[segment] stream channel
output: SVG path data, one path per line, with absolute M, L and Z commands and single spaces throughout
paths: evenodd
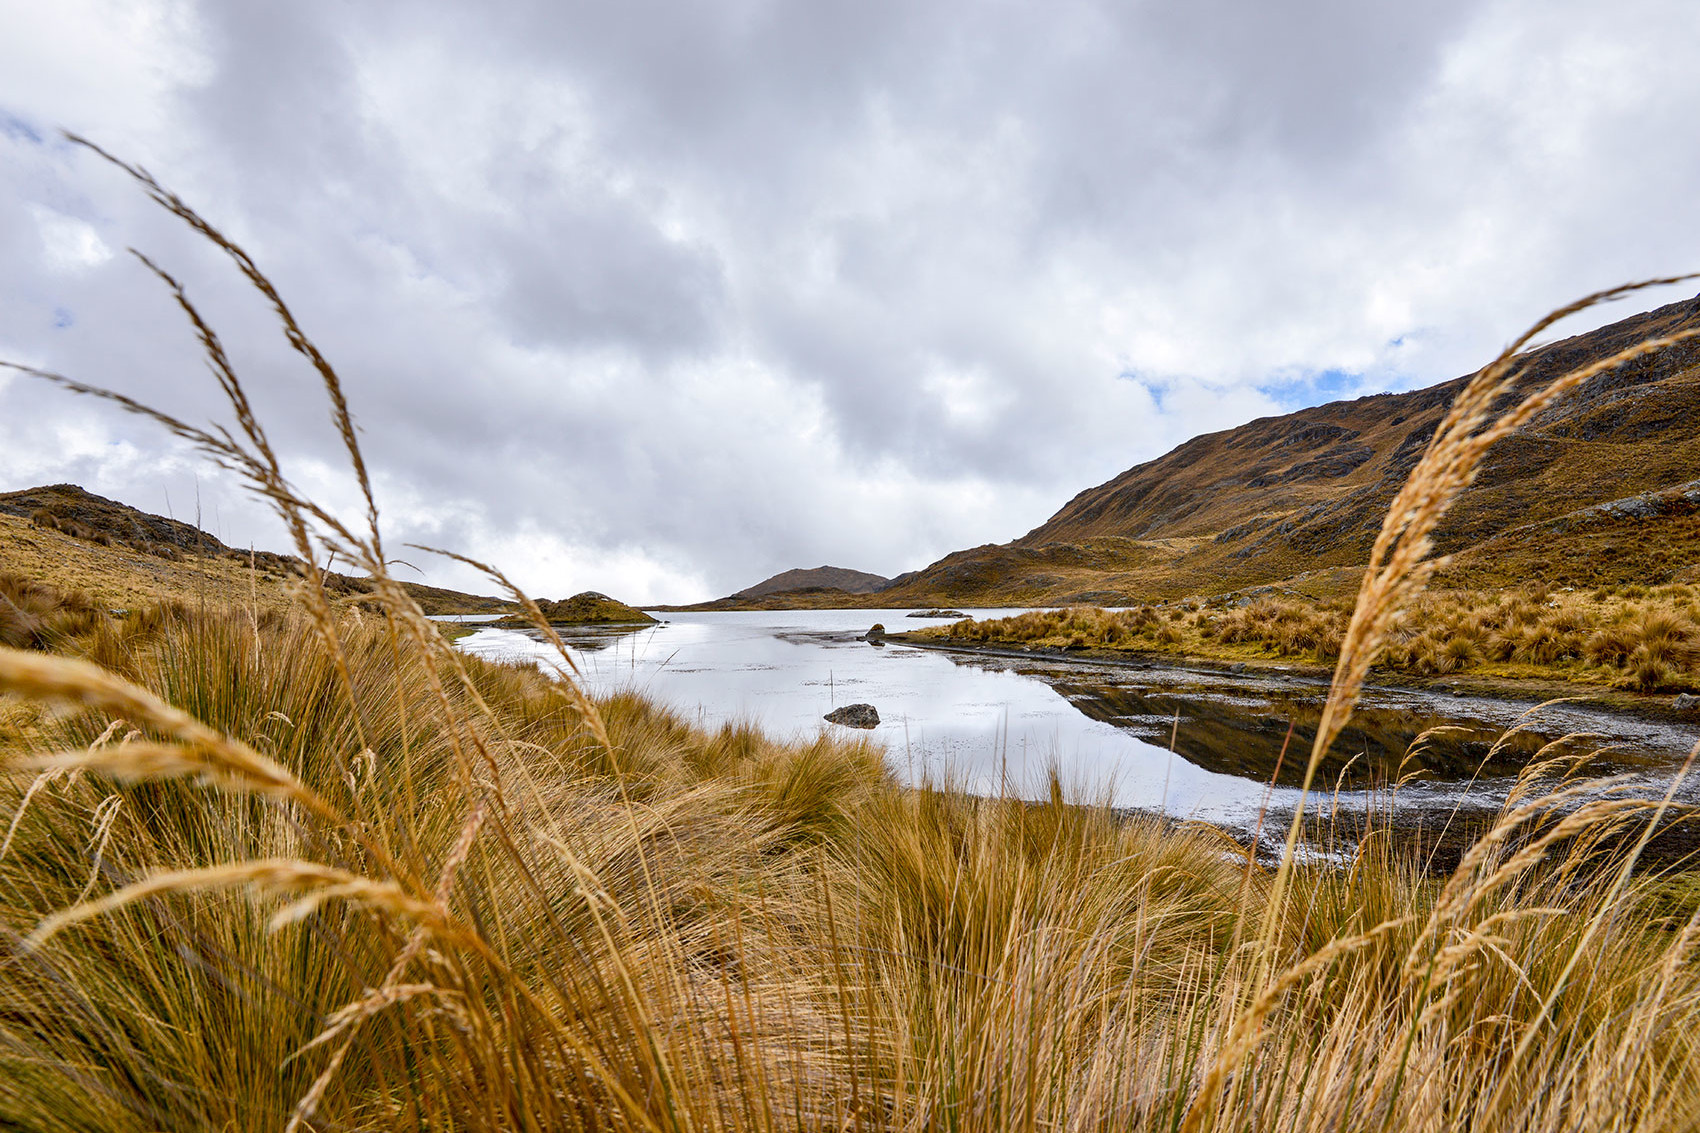
M 656 627 L 563 627 L 582 682 L 593 695 L 634 689 L 709 727 L 745 720 L 776 736 L 867 735 L 884 744 L 894 773 L 908 783 L 930 782 L 984 794 L 1045 798 L 1054 772 L 1067 798 L 1211 823 L 1241 834 L 1263 825 L 1262 843 L 1281 833 L 1295 803 L 1327 684 L 1311 674 L 1260 668 L 1241 672 L 1148 658 L 1119 663 L 918 648 L 897 642 L 875 645 L 860 638 L 877 621 L 891 633 L 936 623 L 907 617 L 904 610 L 659 613 Z M 1548 742 L 1577 733 L 1594 733 L 1563 746 L 1577 752 L 1602 749 L 1587 765 L 1587 774 L 1625 776 L 1624 791 L 1647 798 L 1664 794 L 1700 728 L 1562 702 L 1530 713 L 1537 702 L 1418 689 L 1371 686 L 1318 773 L 1307 812 L 1394 814 L 1398 825 L 1446 825 L 1457 812 L 1485 816 L 1497 810 L 1531 756 Z M 459 641 L 459 648 L 488 658 L 550 660 L 554 655 L 537 633 L 485 627 Z M 826 724 L 821 717 L 836 706 L 873 703 L 882 722 L 868 733 Z M 1700 803 L 1700 784 L 1683 783 L 1677 794 L 1686 803 Z M 1424 731 L 1432 734 L 1409 756 L 1407 746 Z M 1504 732 L 1521 723 L 1523 730 L 1495 749 Z M 968 611 L 969 615 L 1005 616 L 1015 610 Z

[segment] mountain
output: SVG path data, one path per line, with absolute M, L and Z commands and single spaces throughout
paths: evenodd
M 812 569 L 792 569 L 773 576 L 732 595 L 735 599 L 753 599 L 795 590 L 836 590 L 851 594 L 869 594 L 883 589 L 891 581 L 879 575 L 849 569 L 823 565 Z
M 880 595 L 881 605 L 1117 604 L 1272 584 L 1310 576 L 1338 589 L 1353 586 L 1387 508 L 1468 376 L 1418 391 L 1336 402 L 1200 436 L 1075 497 L 1038 528 L 1011 542 L 955 552 L 917 572 L 900 575 Z M 1460 497 L 1436 534 L 1437 550 L 1456 556 L 1444 582 L 1491 587 L 1537 576 L 1561 585 L 1687 580 L 1700 556 L 1700 345 L 1691 340 L 1601 374 L 1493 448 L 1475 484 Z M 1527 388 L 1653 335 L 1700 326 L 1700 298 L 1661 307 L 1526 353 L 1521 386 Z

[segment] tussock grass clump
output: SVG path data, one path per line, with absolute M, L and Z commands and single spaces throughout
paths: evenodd
M 323 383 L 368 510 L 358 530 L 294 491 L 219 342 L 175 280 L 149 263 L 189 316 L 234 412 L 234 428 L 204 432 L 106 390 L 39 375 L 150 416 L 237 470 L 280 512 L 304 565 L 294 613 L 232 607 L 155 611 L 85 652 L 110 659 L 0 648 L 0 693 L 50 709 L 27 735 L 0 732 L 0 1126 L 60 1130 L 191 1128 L 563 1130 L 1690 1129 L 1700 1120 L 1700 909 L 1683 883 L 1637 876 L 1638 851 L 1670 806 L 1569 777 L 1569 762 L 1531 766 L 1494 824 L 1439 884 L 1376 826 L 1330 861 L 1299 856 L 1300 807 L 1275 870 L 1221 834 L 1069 801 L 1057 782 L 1041 802 L 898 788 L 875 748 L 828 737 L 780 744 L 747 727 L 698 730 L 632 693 L 592 702 L 538 605 L 512 592 L 559 655 L 557 671 L 486 663 L 453 652 L 392 577 L 343 384 L 248 256 L 140 170 L 124 167 L 159 202 L 231 256 Z M 1501 395 L 1502 358 L 1447 421 L 1389 521 L 1348 623 L 1263 607 L 1232 624 L 1316 651 L 1330 628 L 1340 662 L 1306 781 L 1350 711 L 1372 655 L 1409 614 L 1426 574 L 1426 537 L 1505 419 L 1479 415 Z M 1215 612 L 1192 608 L 1029 614 L 1028 628 L 1088 638 L 1222 633 Z M 316 564 L 331 551 L 370 573 L 369 600 L 338 604 Z M 1669 660 L 1689 639 L 1665 623 L 1640 628 L 1632 650 Z M 1508 608 L 1470 641 L 1540 621 Z
M 0 572 L 0 647 L 44 649 L 88 633 L 106 620 L 108 614 L 86 592 L 66 590 L 9 573 Z

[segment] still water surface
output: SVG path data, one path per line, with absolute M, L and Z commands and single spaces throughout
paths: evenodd
M 874 621 L 894 632 L 932 623 L 898 610 L 660 613 L 665 624 L 640 629 L 584 627 L 563 631 L 584 684 L 593 694 L 635 689 L 708 726 L 747 720 L 778 736 L 814 736 L 824 729 L 856 735 L 821 720 L 832 708 L 862 701 L 876 706 L 882 723 L 867 734 L 884 743 L 893 769 L 908 782 L 945 782 L 980 793 L 1044 797 L 1053 769 L 1071 797 L 1232 825 L 1251 823 L 1265 802 L 1278 809 L 1298 801 L 1296 783 L 1325 689 L 1313 679 L 1264 672 L 1240 675 L 1159 663 L 1140 668 L 1080 665 L 1041 659 L 943 653 L 893 642 L 878 647 L 860 639 Z M 1562 706 L 1545 710 L 1527 736 L 1484 766 L 1493 742 L 1530 704 L 1413 690 L 1373 690 L 1318 781 L 1342 807 L 1367 806 L 1400 771 L 1406 743 L 1424 730 L 1443 725 L 1445 733 L 1429 745 L 1417 779 L 1400 789 L 1400 807 L 1496 806 L 1525 757 L 1549 738 L 1600 726 L 1598 716 Z M 1644 721 L 1612 721 L 1612 737 L 1624 744 L 1609 770 L 1638 773 L 1654 791 L 1692 738 L 1675 728 Z M 460 647 L 477 655 L 549 662 L 554 653 L 532 634 L 491 627 L 461 639 Z M 1279 758 L 1290 725 L 1294 734 L 1287 759 Z

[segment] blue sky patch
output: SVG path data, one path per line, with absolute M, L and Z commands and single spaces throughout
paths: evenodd
M 0 108 L 0 132 L 9 138 L 26 141 L 36 145 L 42 145 L 44 141 L 42 134 L 22 119 Z

